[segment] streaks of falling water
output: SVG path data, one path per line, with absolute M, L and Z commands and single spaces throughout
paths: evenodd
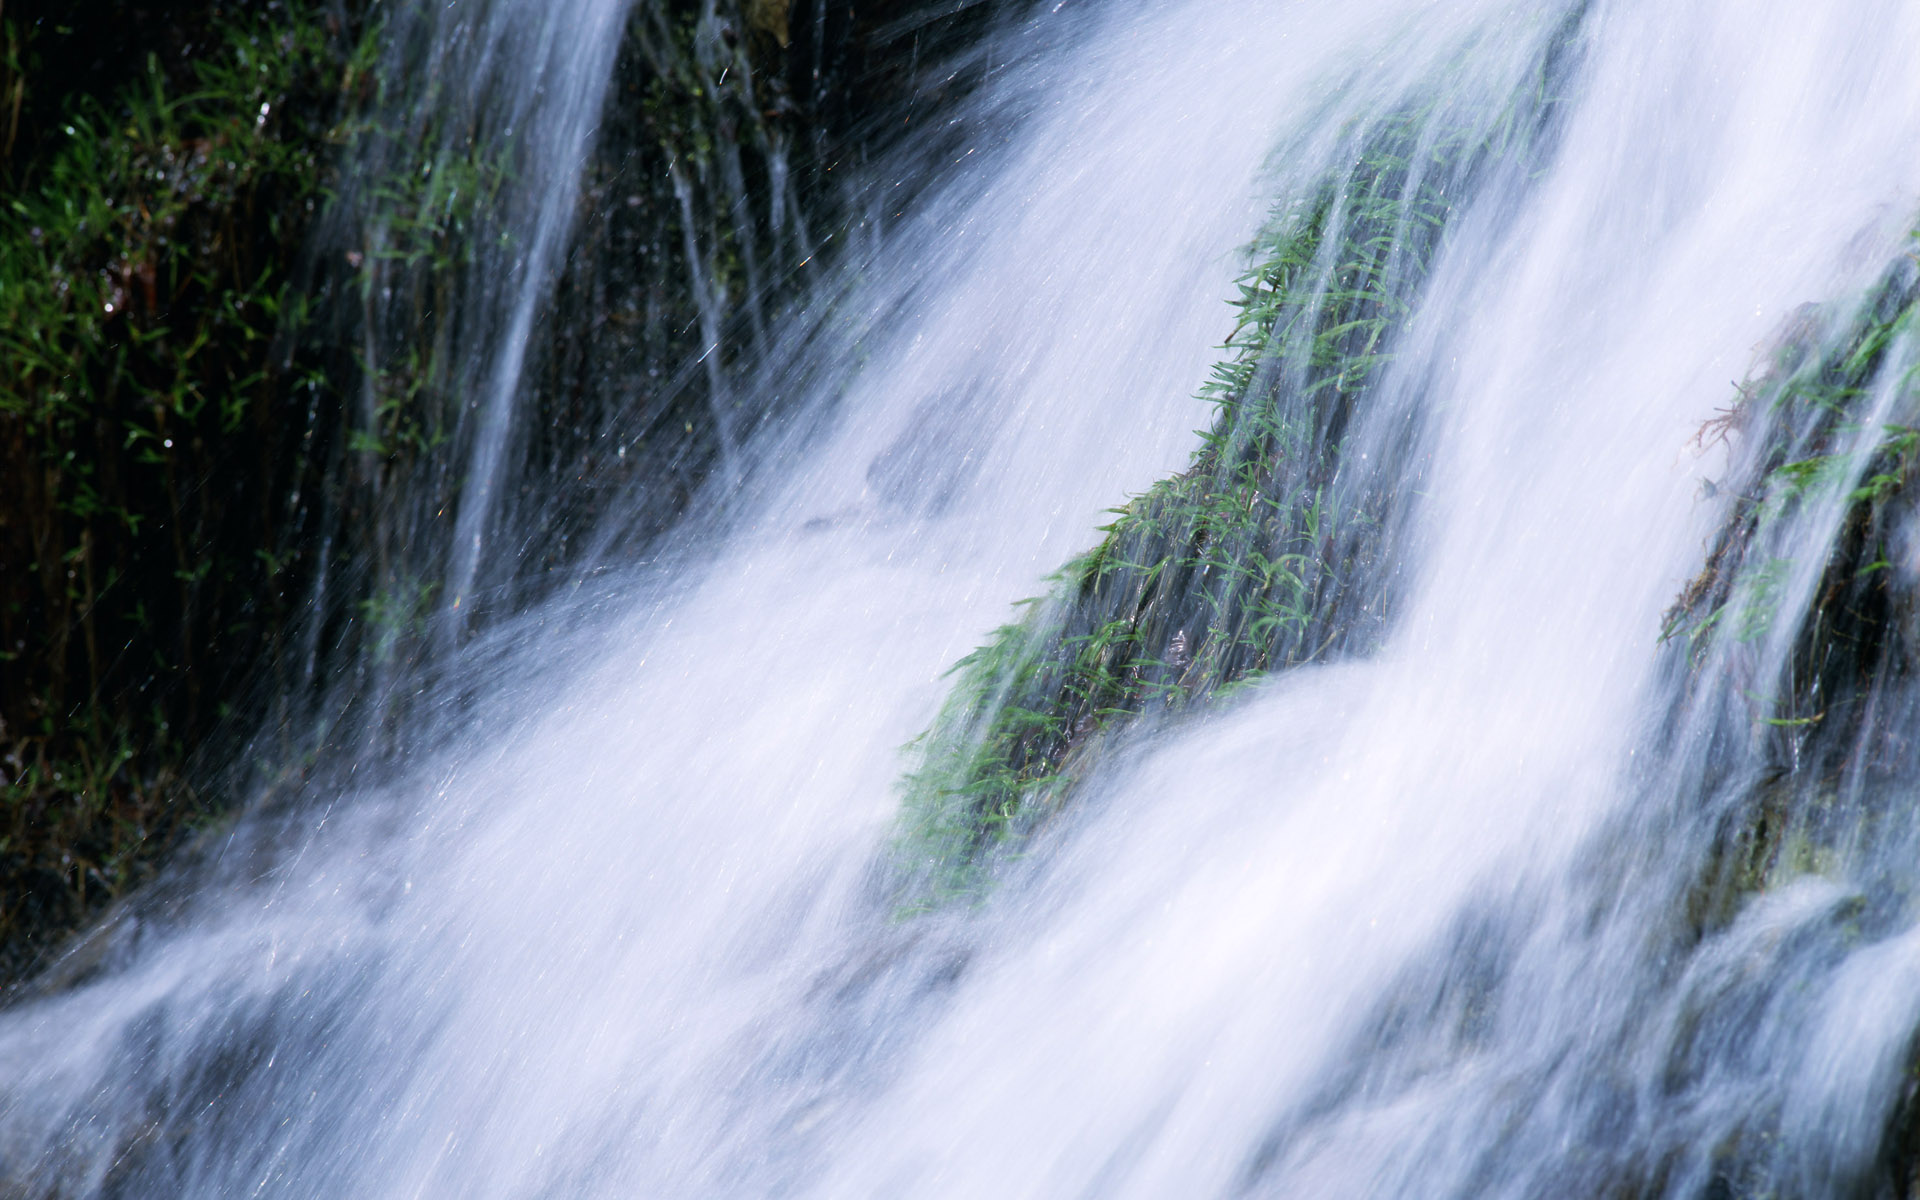
M 900 744 L 938 702 L 935 676 L 1043 572 L 1086 542 L 1100 506 L 1178 466 L 1201 377 L 1261 154 L 1305 111 L 1328 128 L 1395 102 L 1444 63 L 1502 97 L 1542 28 L 1499 6 L 1378 3 L 1338 7 L 1178 3 L 1104 18 L 1068 66 L 1044 65 L 1047 97 L 999 174 L 934 198 L 888 252 L 901 269 L 863 294 L 888 327 L 849 369 L 841 419 L 705 567 L 676 584 L 636 577 L 630 611 L 560 641 L 531 635 L 475 683 L 501 693 L 556 656 L 575 673 L 536 708 L 497 712 L 403 786 L 349 798 L 264 877 L 210 882 L 194 907 L 91 982 L 0 1016 L 0 1174 L 26 1195 L 806 1195 L 837 1196 L 1545 1195 L 1598 1190 L 1607 1155 L 1659 1148 L 1643 1127 L 1674 1116 L 1631 1043 L 1678 980 L 1733 971 L 1833 904 L 1819 884 L 1783 892 L 1676 973 L 1625 954 L 1662 921 L 1656 905 L 1593 893 L 1608 855 L 1656 865 L 1673 773 L 1634 763 L 1669 700 L 1654 637 L 1714 518 L 1685 443 L 1779 314 L 1854 285 L 1844 250 L 1920 194 L 1906 149 L 1920 137 L 1917 18 L 1894 2 L 1860 13 L 1730 2 L 1594 4 L 1560 149 L 1498 229 L 1467 223 L 1434 269 L 1417 363 L 1436 414 L 1410 607 L 1377 657 L 1278 680 L 1219 719 L 1172 731 L 1113 761 L 1084 809 L 983 910 L 895 923 L 871 897 Z M 1839 959 L 1831 1002 L 1798 1056 L 1777 1053 L 1769 1077 L 1829 1157 L 1806 1159 L 1809 1195 L 1844 1171 L 1882 1099 L 1911 935 Z M 1293 137 L 1267 188 L 1295 194 L 1319 174 L 1337 138 Z M 938 503 L 901 503 L 874 483 L 877 462 L 941 472 Z
M 400 341 L 399 356 L 421 353 L 429 317 L 445 332 L 433 348 L 456 407 L 429 420 L 453 439 L 450 494 L 440 495 L 437 479 L 416 485 L 411 509 L 405 496 L 387 498 L 400 506 L 388 553 L 414 559 L 400 569 L 436 578 L 445 604 L 470 598 L 487 562 L 507 559 L 493 545 L 501 513 L 500 484 L 513 452 L 521 379 L 533 325 L 575 221 L 582 169 L 602 109 L 630 0 L 461 0 L 400 9 L 391 15 L 384 69 L 387 95 L 369 122 L 386 136 L 365 138 L 346 185 L 361 226 L 344 232 L 368 263 L 365 382 L 359 425 L 370 436 L 380 428 L 377 391 L 383 335 Z M 408 243 L 412 223 L 456 212 L 471 212 L 469 281 L 459 298 L 438 297 L 438 305 L 456 304 L 460 312 L 422 313 L 402 283 L 418 250 Z M 385 193 L 408 188 L 394 174 L 438 171 L 453 181 L 430 194 L 432 205 L 447 212 L 397 213 Z M 499 178 L 462 178 L 459 164 L 476 162 Z M 451 500 L 452 533 L 427 515 Z
M 628 0 L 576 0 L 563 4 L 494 3 L 480 35 L 492 48 L 533 36 L 533 47 L 519 46 L 512 55 L 523 77 L 512 81 L 513 110 L 505 116 L 504 127 L 532 150 L 521 170 L 531 193 L 509 209 L 506 218 L 515 235 L 511 260 L 498 265 L 505 283 L 494 322 L 491 351 L 485 366 L 453 539 L 453 557 L 447 592 L 456 599 L 470 593 L 500 504 L 494 492 L 509 442 L 514 405 L 536 308 L 549 285 L 553 262 L 572 226 L 582 162 L 601 108 Z

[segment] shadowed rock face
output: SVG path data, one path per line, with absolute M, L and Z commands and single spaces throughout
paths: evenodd
M 339 185 L 391 122 L 409 81 L 380 75 L 405 59 L 393 39 L 424 36 L 407 4 L 345 0 L 256 6 L 69 4 L 9 2 L 0 91 L 0 169 L 11 188 L 149 212 L 157 223 L 123 246 L 95 227 L 55 246 L 43 219 L 0 226 L 20 247 L 3 269 L 39 277 L 53 261 L 88 289 L 97 275 L 118 289 L 81 329 L 72 304 L 8 318 L 14 334 L 0 432 L 0 604 L 0 783 L 18 836 L 0 853 L 2 977 L 17 974 L 66 929 L 143 878 L 183 826 L 244 796 L 299 790 L 305 772 L 286 767 L 320 739 L 355 741 L 395 719 L 391 706 L 433 662 L 437 608 L 447 606 L 445 519 L 466 472 L 457 431 L 472 403 L 445 359 L 468 289 L 489 285 L 468 242 L 492 229 L 482 196 L 426 221 L 417 186 Z M 534 599 L 591 558 L 639 556 L 688 511 L 711 473 L 781 412 L 786 390 L 755 385 L 777 357 L 775 336 L 864 230 L 901 207 L 910 187 L 870 201 L 867 182 L 902 131 L 945 119 L 986 68 L 976 48 L 1011 5 L 645 2 L 630 11 L 567 244 L 532 330 L 498 483 L 500 544 L 480 602 L 460 609 L 467 632 Z M 131 150 L 122 179 L 104 152 L 97 178 L 60 174 L 76 113 L 82 138 L 143 120 L 154 96 L 191 97 Z M 391 178 L 487 182 L 492 164 L 448 155 L 438 134 L 378 150 Z M 231 71 L 247 52 L 295 64 L 260 95 L 205 85 L 206 71 Z M 112 347 L 167 327 L 115 366 Z M 165 209 L 142 182 L 157 168 L 168 180 Z M 153 400 L 179 391 L 220 405 Z
M 927 168 L 954 143 L 981 132 L 963 123 L 917 147 L 913 161 L 892 161 L 884 181 L 874 173 L 904 135 L 947 120 L 987 67 L 975 47 L 1013 6 L 893 3 L 847 6 L 732 0 L 705 4 L 639 4 L 633 10 L 582 192 L 577 231 L 535 341 L 511 496 L 535 496 L 509 521 L 524 523 L 533 553 L 509 568 L 522 585 L 580 558 L 582 532 L 593 528 L 602 553 L 639 554 L 685 511 L 716 466 L 738 469 L 757 429 L 780 415 L 794 388 L 778 371 L 794 348 L 780 339 L 836 262 L 877 234 L 936 173 Z
M 996 2 L 940 5 L 902 0 L 854 5 L 733 0 L 708 5 L 641 5 L 635 9 L 585 187 L 576 245 L 560 278 L 531 384 L 543 422 L 527 426 L 526 477 L 543 496 L 530 543 L 544 548 L 521 567 L 534 574 L 571 559 L 580 530 L 590 527 L 617 553 L 638 553 L 679 518 L 717 466 L 740 467 L 756 431 L 779 418 L 801 386 L 782 372 L 808 335 L 809 321 L 795 319 L 833 267 L 902 215 L 958 145 L 992 142 L 998 132 L 961 117 L 961 102 L 991 70 L 993 31 L 1022 6 Z M 929 436 L 939 427 L 939 402 L 928 400 Z M 641 504 L 612 504 L 637 491 Z M 618 527 L 600 522 L 618 509 Z

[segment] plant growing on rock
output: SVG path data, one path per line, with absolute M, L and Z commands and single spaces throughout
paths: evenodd
M 1733 749 L 1756 750 L 1761 773 L 1740 779 L 1714 812 L 1719 831 L 1691 905 L 1704 929 L 1718 928 L 1749 895 L 1804 873 L 1809 863 L 1867 862 L 1850 850 L 1891 811 L 1885 806 L 1917 763 L 1905 719 L 1917 660 L 1920 602 L 1910 558 L 1914 531 L 1912 485 L 1920 458 L 1920 394 L 1913 377 L 1914 336 L 1920 325 L 1920 269 L 1903 253 L 1864 293 L 1848 302 L 1801 308 L 1771 342 L 1759 373 L 1744 386 L 1724 422 L 1738 437 L 1728 511 L 1701 571 L 1668 611 L 1663 636 L 1685 650 L 1689 690 L 1696 701 L 1722 705 L 1712 736 Z
M 1206 705 L 1239 681 L 1372 648 L 1391 613 L 1399 506 L 1394 500 L 1419 474 L 1417 408 L 1385 390 L 1396 350 L 1456 215 L 1498 175 L 1530 169 L 1546 142 L 1555 106 L 1550 97 L 1578 18 L 1550 38 L 1550 51 L 1523 93 L 1491 117 L 1447 104 L 1444 89 L 1347 129 L 1344 162 L 1303 196 L 1281 205 L 1250 251 L 1254 266 L 1242 279 L 1227 354 L 1201 392 L 1215 413 L 1188 468 L 1117 509 L 1101 543 L 1052 577 L 1053 590 L 954 667 L 958 679 L 934 726 L 912 745 L 899 854 L 918 904 L 975 890 L 992 856 L 1058 811 L 1107 741 L 1144 718 Z

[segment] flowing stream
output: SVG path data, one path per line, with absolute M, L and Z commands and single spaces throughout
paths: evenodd
M 1725 513 L 1726 449 L 1695 436 L 1795 306 L 1857 293 L 1896 255 L 1920 194 L 1920 11 L 1900 0 L 1839 5 L 1655 0 L 1288 3 L 1169 0 L 1082 11 L 1067 49 L 1018 63 L 979 100 L 1021 113 L 1006 145 L 966 163 L 888 234 L 805 367 L 819 393 L 724 519 L 590 599 L 556 600 L 479 644 L 432 743 L 400 776 L 237 827 L 160 903 L 122 913 L 101 964 L 0 1013 L 0 1194 L 30 1196 L 1546 1197 L 1759 1195 L 1722 1163 L 1734 1142 L 1772 1139 L 1748 1167 L 1779 1195 L 1865 1195 L 1920 1013 L 1920 925 L 1899 912 L 1863 936 L 1836 917 L 1863 885 L 1839 868 L 1767 894 L 1697 944 L 1672 932 L 1705 833 L 1693 814 L 1717 770 L 1688 731 L 1712 706 L 1686 690 L 1659 632 Z M 1495 111 L 1572 28 L 1556 131 L 1537 163 L 1463 201 L 1381 393 L 1420 412 L 1394 620 L 1373 652 L 1273 675 L 1202 717 L 1140 727 L 977 900 L 908 916 L 888 892 L 905 745 L 934 719 L 949 667 L 1097 534 L 1105 509 L 1185 468 L 1248 239 L 1352 152 L 1340 133 L 1445 78 L 1454 105 Z M 1835 512 L 1809 510 L 1803 537 L 1829 538 Z

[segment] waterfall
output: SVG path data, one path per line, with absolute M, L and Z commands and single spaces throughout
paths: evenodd
M 327 300 L 324 321 L 298 332 L 328 357 L 351 359 L 340 375 L 358 380 L 327 481 L 324 514 L 304 536 L 323 542 L 303 633 L 309 681 L 344 676 L 344 684 L 312 697 L 318 727 L 325 731 L 354 700 L 370 706 L 377 727 L 432 642 L 444 649 L 461 641 L 473 622 L 479 592 L 504 609 L 500 593 L 514 578 L 524 519 L 513 502 L 536 417 L 528 412 L 528 354 L 578 217 L 582 175 L 603 108 L 629 0 L 572 0 L 558 4 L 502 0 L 461 0 L 445 4 L 375 6 L 370 16 L 383 43 L 360 97 L 343 97 L 344 181 L 321 222 L 312 274 Z M 343 726 L 315 738 L 342 737 Z
M 456 361 L 442 368 L 462 379 L 456 391 L 471 398 L 453 418 L 462 448 L 446 589 L 451 606 L 470 595 L 502 501 L 494 492 L 508 449 L 530 328 L 572 222 L 583 157 L 599 114 L 627 4 L 624 0 L 586 0 L 558 6 L 500 1 L 485 5 L 451 5 L 424 18 L 433 29 L 396 31 L 396 46 L 418 37 L 429 47 L 426 62 L 391 61 L 387 70 L 396 75 L 419 71 L 427 81 L 401 91 L 412 107 L 389 117 L 402 125 L 402 137 L 438 139 L 424 166 L 444 170 L 473 145 L 509 147 L 515 162 L 475 237 L 480 257 L 473 267 L 472 301 L 481 311 L 469 315 L 450 352 Z M 382 244 L 395 239 L 392 230 L 380 227 L 371 235 Z M 445 200 L 450 207 L 461 203 L 456 182 Z M 360 169 L 364 177 L 381 169 L 371 162 Z
M 779 386 L 809 389 L 796 419 L 762 431 L 740 491 L 648 564 L 621 566 L 477 637 L 452 667 L 471 703 L 408 716 L 434 732 L 400 772 L 213 836 L 168 889 L 126 906 L 52 979 L 0 1011 L 0 1191 L 23 1196 L 1867 1196 L 1911 1194 L 1911 1059 L 1920 968 L 1908 759 L 1842 770 L 1801 825 L 1776 812 L 1827 711 L 1789 707 L 1804 629 L 1858 508 L 1897 486 L 1913 412 L 1909 230 L 1920 201 L 1920 12 L 1894 0 L 1839 6 L 1633 0 L 1300 3 L 1164 0 L 1068 11 L 1072 36 L 1001 71 L 974 101 L 1012 121 L 1005 144 L 955 161 L 802 325 Z M 1332 654 L 1292 653 L 1187 706 L 1139 703 L 1078 746 L 1071 786 L 1021 815 L 953 893 L 923 897 L 919 857 L 953 852 L 915 837 L 901 793 L 957 685 L 949 669 L 1023 614 L 1067 604 L 1112 508 L 1166 480 L 1210 480 L 1201 389 L 1237 319 L 1261 304 L 1262 254 L 1359 228 L 1365 157 L 1389 146 L 1399 187 L 1443 187 L 1419 255 L 1409 222 L 1383 225 L 1391 350 L 1344 397 L 1321 488 L 1368 524 L 1363 625 Z M 1277 325 L 1226 408 L 1270 384 L 1285 403 L 1320 404 L 1316 333 L 1292 377 Z M 1750 804 L 1772 813 L 1765 870 L 1713 884 Z M 1330 312 L 1354 265 L 1331 250 L 1295 265 L 1307 318 Z M 1381 142 L 1409 114 L 1502 152 L 1442 171 L 1439 133 Z M 1906 527 L 1888 517 L 1871 569 L 1906 586 L 1918 576 Z M 1911 686 L 1881 675 L 1862 727 L 1900 730 Z M 1197 624 L 1140 669 L 1186 671 Z
M 484 59 L 532 34 L 534 46 L 516 46 L 511 59 L 528 78 L 509 79 L 506 93 L 519 101 L 498 133 L 483 127 L 481 134 L 518 139 L 530 148 L 521 165 L 527 195 L 507 207 L 504 221 L 511 234 L 507 261 L 483 263 L 482 271 L 499 273 L 498 316 L 481 324 L 492 345 L 479 378 L 473 432 L 464 467 L 447 589 L 455 606 L 471 593 L 501 502 L 494 490 L 509 443 L 514 406 L 534 315 L 572 222 L 582 156 L 599 112 L 626 5 L 625 0 L 586 0 L 568 5 L 499 4 L 486 18 Z M 489 83 L 484 69 L 467 84 L 478 91 Z

